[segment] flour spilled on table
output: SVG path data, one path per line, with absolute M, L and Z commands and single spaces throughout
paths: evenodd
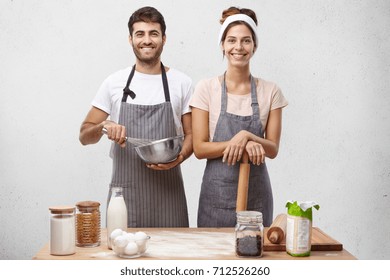
M 180 233 L 169 231 L 162 231 L 157 234 L 152 235 L 145 257 L 148 256 L 158 258 L 206 258 L 221 255 L 229 255 L 234 254 L 234 233 L 208 232 L 203 231 L 190 233 Z

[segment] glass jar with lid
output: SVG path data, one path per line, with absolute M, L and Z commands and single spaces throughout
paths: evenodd
M 263 235 L 264 229 L 263 224 L 262 213 L 257 211 L 238 211 L 237 214 L 237 223 L 235 228 L 236 246 L 236 255 L 240 257 L 261 257 L 263 250 Z
M 75 216 L 74 214 L 75 210 L 75 206 L 55 206 L 49 208 L 50 212 L 50 254 L 55 255 L 70 255 L 75 253 Z
M 101 239 L 101 216 L 99 208 L 100 204 L 99 202 L 91 201 L 81 201 L 76 204 L 77 209 L 76 212 L 76 245 L 79 247 L 95 247 L 100 245 Z

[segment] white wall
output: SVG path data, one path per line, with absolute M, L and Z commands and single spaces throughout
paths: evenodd
M 347 250 L 360 259 L 390 259 L 390 189 L 389 115 L 390 101 L 390 39 L 390 5 L 388 1 L 267 1 L 246 0 L 236 1 L 184 1 L 146 1 L 161 11 L 166 19 L 168 40 L 163 55 L 163 63 L 181 70 L 191 76 L 195 84 L 202 78 L 221 74 L 226 67 L 216 43 L 221 11 L 232 5 L 253 8 L 257 13 L 260 24 L 260 47 L 251 64 L 253 74 L 275 82 L 281 87 L 290 104 L 284 111 L 283 132 L 279 156 L 268 163 L 274 194 L 275 215 L 285 211 L 284 205 L 287 199 L 316 200 L 322 208 L 314 213 L 314 224 L 342 243 Z M 96 145 L 84 147 L 78 141 L 79 127 L 100 84 L 108 74 L 134 63 L 133 53 L 127 42 L 127 20 L 134 10 L 145 5 L 143 1 L 105 1 L 1 0 L 0 5 L 0 114 L 1 126 L 0 149 L 0 259 L 29 259 L 49 240 L 48 207 L 60 204 L 72 204 L 84 200 L 96 200 L 102 203 L 103 218 L 105 213 L 107 190 L 111 172 L 111 163 L 108 157 L 109 140 L 103 139 Z M 182 165 L 189 205 L 191 226 L 196 226 L 197 201 L 205 162 L 192 157 Z

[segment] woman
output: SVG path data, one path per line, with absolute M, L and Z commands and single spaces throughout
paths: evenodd
M 272 223 L 273 213 L 273 200 L 270 182 L 265 162 L 265 157 L 272 158 L 277 157 L 281 133 L 282 109 L 288 104 L 281 91 L 275 84 L 252 76 L 250 72 L 250 61 L 258 46 L 257 33 L 257 20 L 256 15 L 252 10 L 231 7 L 222 13 L 221 26 L 218 42 L 228 63 L 226 72 L 220 76 L 209 79 L 201 80 L 197 85 L 190 104 L 192 109 L 193 143 L 195 156 L 200 159 L 207 158 L 201 189 L 198 212 L 198 227 L 233 227 L 236 223 L 236 201 L 239 171 L 239 162 L 243 154 L 247 152 L 251 164 L 248 191 L 248 204 L 247 209 L 262 212 L 264 225 L 268 226 Z

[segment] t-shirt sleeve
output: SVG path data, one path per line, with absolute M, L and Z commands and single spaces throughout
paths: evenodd
M 109 87 L 110 87 L 109 77 L 103 81 L 103 82 L 99 88 L 96 95 L 92 101 L 92 106 L 93 106 L 107 113 L 107 114 L 111 114 L 111 100 Z
M 288 105 L 288 101 L 287 100 L 284 96 L 281 90 L 278 86 L 275 85 L 272 96 L 271 109 L 272 110 L 279 109 L 277 108 L 282 108 Z
M 205 80 L 200 80 L 202 81 L 199 81 L 195 88 L 194 93 L 190 102 L 190 106 L 196 108 L 201 109 L 207 111 L 209 111 L 209 101 L 210 103 L 209 94 L 207 88 L 207 84 Z
M 193 94 L 194 89 L 193 88 L 192 80 L 189 80 L 189 81 L 184 90 L 183 98 L 182 103 L 183 104 L 182 109 L 182 115 L 191 112 L 190 101 Z

